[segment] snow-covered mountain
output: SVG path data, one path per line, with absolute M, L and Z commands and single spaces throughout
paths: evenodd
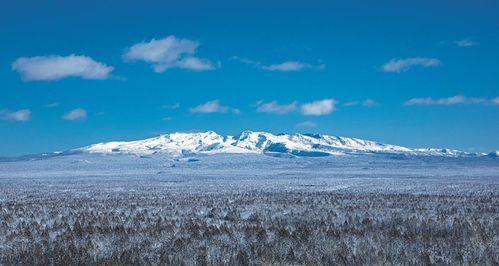
M 353 138 L 314 134 L 273 134 L 265 132 L 257 132 L 245 131 L 236 136 L 223 136 L 211 131 L 197 133 L 174 133 L 161 135 L 157 137 L 142 140 L 123 142 L 112 142 L 100 143 L 80 148 L 73 151 L 88 153 L 119 153 L 143 155 L 149 155 L 159 153 L 174 156 L 186 156 L 195 154 L 248 153 L 265 154 L 279 156 L 319 156 L 353 154 L 371 154 L 376 153 L 433 156 L 471 156 L 476 155 L 455 150 L 443 149 L 414 149 Z

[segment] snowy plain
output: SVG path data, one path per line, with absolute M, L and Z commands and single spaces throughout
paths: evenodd
M 134 264 L 199 265 L 293 265 L 440 264 L 497 265 L 499 261 L 499 159 L 487 157 L 414 156 L 403 154 L 370 154 L 315 157 L 298 157 L 282 158 L 260 154 L 203 154 L 175 157 L 165 154 L 124 154 L 76 153 L 44 157 L 38 156 L 0 161 L 0 264 Z

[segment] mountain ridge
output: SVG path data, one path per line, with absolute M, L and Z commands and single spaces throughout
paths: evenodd
M 185 156 L 199 154 L 204 154 L 208 155 L 224 153 L 243 154 L 251 153 L 272 155 L 307 156 L 311 157 L 320 156 L 355 154 L 397 154 L 421 156 L 444 156 L 448 157 L 469 156 L 482 156 L 486 154 L 471 153 L 450 149 L 421 148 L 417 149 L 355 138 L 317 134 L 274 134 L 267 132 L 244 131 L 237 135 L 220 135 L 213 131 L 191 133 L 179 132 L 160 135 L 156 137 L 132 141 L 119 141 L 103 142 L 72 150 L 76 152 L 112 154 L 134 154 L 138 155 L 167 154 L 173 156 Z

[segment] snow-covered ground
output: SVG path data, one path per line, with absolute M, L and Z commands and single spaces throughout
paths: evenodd
M 499 159 L 491 157 L 414 156 L 404 153 L 345 154 L 341 156 L 281 158 L 258 153 L 228 154 L 184 154 L 178 157 L 168 153 L 85 153 L 65 155 L 24 157 L 20 160 L 11 159 L 0 162 L 0 265 L 19 264 L 122 264 L 219 265 L 275 264 L 282 265 L 429 264 L 458 264 L 493 265 L 499 263 Z M 239 144 L 244 150 L 253 147 L 242 140 Z

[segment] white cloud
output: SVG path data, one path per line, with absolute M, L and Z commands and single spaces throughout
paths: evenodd
M 384 72 L 403 72 L 409 70 L 412 66 L 433 67 L 441 65 L 441 61 L 435 58 L 419 57 L 415 57 L 413 58 L 399 59 L 395 58 L 386 63 L 381 66 L 381 70 Z
M 318 125 L 314 122 L 310 121 L 305 121 L 303 122 L 299 123 L 295 126 L 297 127 L 306 128 L 312 128 L 317 126 Z
M 164 117 L 162 120 L 166 122 L 169 121 L 170 121 L 174 118 L 170 117 Z
M 57 80 L 68 77 L 78 77 L 86 79 L 106 79 L 110 77 L 110 73 L 113 71 L 113 67 L 104 64 L 93 60 L 92 58 L 86 56 L 72 55 L 67 56 L 49 55 L 50 56 L 24 57 L 19 58 L 12 63 L 12 69 L 20 73 L 22 79 L 26 81 L 49 80 Z
M 459 40 L 454 42 L 457 46 L 465 48 L 475 46 L 479 44 L 469 39 L 462 39 L 464 40 Z
M 272 71 L 279 71 L 283 72 L 300 71 L 310 69 L 314 69 L 321 70 L 325 68 L 324 64 L 316 66 L 310 64 L 304 63 L 297 61 L 289 61 L 281 63 L 269 65 L 267 66 L 262 66 L 262 69 Z
M 258 61 L 251 60 L 251 59 L 234 56 L 232 59 L 242 62 L 242 63 L 254 66 L 263 70 L 272 71 L 289 72 L 293 72 L 307 70 L 321 70 L 325 69 L 326 65 L 324 64 L 316 65 L 305 63 L 298 61 L 287 61 L 280 63 L 275 64 L 265 65 Z
M 430 97 L 422 98 L 413 98 L 405 102 L 404 105 L 408 106 L 417 105 L 443 105 L 466 104 L 481 104 L 494 103 L 494 100 L 488 100 L 482 97 L 466 97 L 461 95 L 457 95 L 451 97 L 434 99 Z
M 190 57 L 181 60 L 177 62 L 177 67 L 183 69 L 188 69 L 196 71 L 203 71 L 212 70 L 216 68 L 215 65 L 208 60 L 194 57 Z
M 189 109 L 193 113 L 224 113 L 230 111 L 236 114 L 240 114 L 240 110 L 236 108 L 232 108 L 228 106 L 224 106 L 220 104 L 219 100 L 213 100 Z
M 492 100 L 493 104 L 499 105 L 499 97 L 497 97 Z
M 197 71 L 203 71 L 215 69 L 216 67 L 212 62 L 206 59 L 196 57 L 196 51 L 199 46 L 199 42 L 186 39 L 180 39 L 172 35 L 162 39 L 152 39 L 151 41 L 138 43 L 127 49 L 123 55 L 123 59 L 127 62 L 134 61 L 144 61 L 152 64 L 154 71 L 160 73 L 173 68 L 187 69 Z
M 334 99 L 324 99 L 322 100 L 315 101 L 308 103 L 302 104 L 301 107 L 302 114 L 307 115 L 311 115 L 315 116 L 326 115 L 331 113 L 335 110 L 335 106 L 336 102 Z
M 86 118 L 87 116 L 87 112 L 86 110 L 81 108 L 77 108 L 77 109 L 72 110 L 64 115 L 63 118 L 65 120 L 73 121 L 74 120 L 82 120 Z
M 29 109 L 23 109 L 15 111 L 5 110 L 0 110 L 0 120 L 15 121 L 29 121 L 31 118 L 31 110 Z
M 256 103 L 256 108 L 257 112 L 270 113 L 281 114 L 285 114 L 296 110 L 297 106 L 297 102 L 295 101 L 288 104 L 281 105 L 276 101 L 268 102 L 266 103 L 262 101 L 260 101 Z

